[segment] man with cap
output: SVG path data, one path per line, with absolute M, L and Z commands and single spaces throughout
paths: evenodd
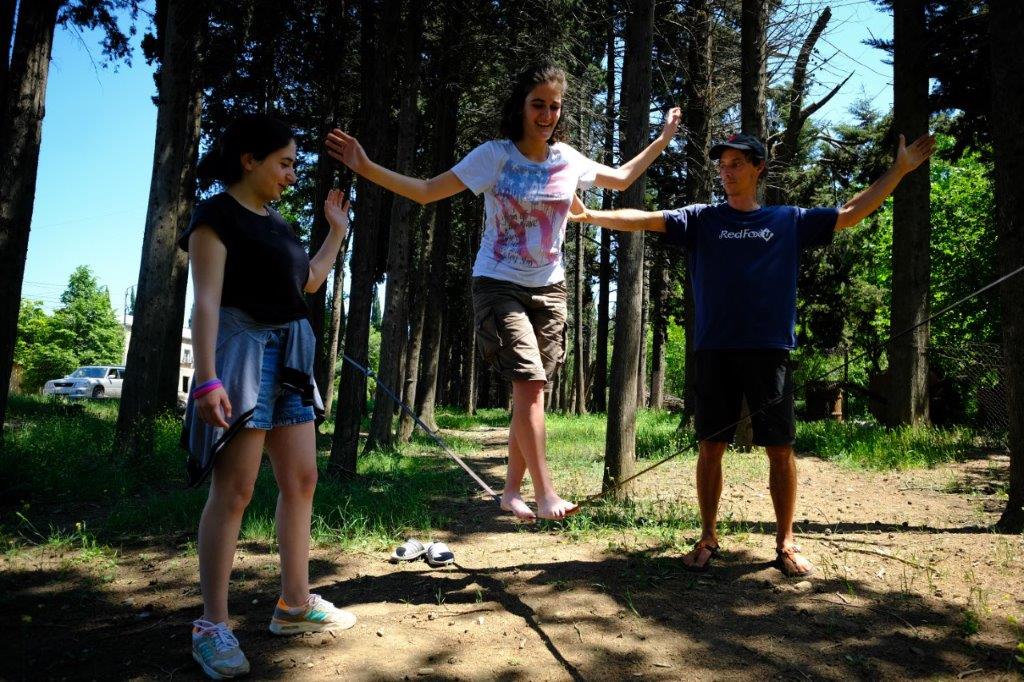
M 789 373 L 789 352 L 795 348 L 796 295 L 800 252 L 807 248 L 829 244 L 835 232 L 856 225 L 880 206 L 906 174 L 914 170 L 934 152 L 935 138 L 925 134 L 908 146 L 901 134 L 894 163 L 879 179 L 839 208 L 801 208 L 790 206 L 761 206 L 758 202 L 758 184 L 766 169 L 765 146 L 752 135 L 736 134 L 710 148 L 710 158 L 716 162 L 726 201 L 714 205 L 694 204 L 671 210 L 650 212 L 636 209 L 590 210 L 576 202 L 572 219 L 616 230 L 663 232 L 667 243 L 687 250 L 695 306 L 694 371 L 696 400 L 695 423 L 699 449 L 695 481 L 702 523 L 702 537 L 682 560 L 685 569 L 704 572 L 720 549 L 715 526 L 723 482 L 721 463 L 727 445 L 733 438 L 744 394 L 750 407 L 755 444 L 764 446 L 770 463 L 769 485 L 777 522 L 776 565 L 789 577 L 809 576 L 814 568 L 796 544 L 792 529 L 796 503 L 797 474 L 794 456 L 795 416 Z

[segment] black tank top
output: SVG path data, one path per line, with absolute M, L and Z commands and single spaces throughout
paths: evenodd
M 244 207 L 228 193 L 222 192 L 198 204 L 194 209 L 189 226 L 177 243 L 187 252 L 189 238 L 194 230 L 204 225 L 213 229 L 227 249 L 221 305 L 241 309 L 261 323 L 280 324 L 310 316 L 303 290 L 308 279 L 310 262 L 304 247 L 289 224 L 279 213 L 268 207 L 268 215 L 262 216 Z

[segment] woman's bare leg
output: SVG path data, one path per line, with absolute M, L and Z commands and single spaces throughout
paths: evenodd
M 268 435 L 267 448 L 279 489 L 276 517 L 276 521 L 281 567 L 282 596 L 288 605 L 297 606 L 304 604 L 309 596 L 309 556 L 312 503 L 317 480 L 315 433 L 313 421 L 300 424 L 276 427 Z
M 546 458 L 546 434 L 544 404 L 544 390 L 545 382 L 541 380 L 513 381 L 513 407 L 512 422 L 515 433 L 515 440 L 532 478 L 537 504 L 537 516 L 541 518 L 561 519 L 576 508 L 574 504 L 561 498 L 554 490 Z
M 521 495 L 521 485 L 527 469 L 527 463 L 519 447 L 516 435 L 514 419 L 509 430 L 509 453 L 507 473 L 505 486 L 501 498 L 501 508 L 512 513 L 518 518 L 524 520 L 533 520 L 536 516 L 523 499 Z
M 215 623 L 228 622 L 228 585 L 243 514 L 250 501 L 258 473 L 266 431 L 258 429 L 242 429 L 218 456 L 213 473 L 209 495 L 200 520 L 198 538 L 200 585 L 204 607 L 203 619 Z

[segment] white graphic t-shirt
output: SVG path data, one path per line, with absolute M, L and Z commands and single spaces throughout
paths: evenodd
M 577 188 L 586 189 L 594 184 L 597 165 L 569 145 L 560 142 L 550 146 L 547 160 L 540 163 L 527 160 L 511 140 L 492 140 L 477 147 L 451 169 L 474 194 L 484 193 L 486 224 L 473 270 L 473 276 L 482 276 L 511 282 L 528 287 L 537 287 L 564 281 L 562 247 L 569 210 Z

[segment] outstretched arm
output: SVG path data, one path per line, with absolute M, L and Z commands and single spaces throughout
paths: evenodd
M 921 136 L 908 147 L 901 133 L 899 137 L 899 145 L 894 163 L 880 178 L 848 201 L 840 210 L 835 229 L 837 231 L 854 226 L 876 210 L 894 190 L 904 176 L 914 170 L 933 154 L 935 147 L 935 137 L 927 134 Z
M 596 175 L 595 184 L 600 187 L 620 191 L 625 190 L 644 172 L 653 161 L 668 145 L 678 130 L 681 119 L 681 110 L 678 106 L 668 112 L 662 132 L 655 140 L 636 156 L 616 169 L 599 163 Z
M 354 172 L 370 181 L 422 205 L 447 198 L 465 189 L 465 184 L 450 170 L 429 179 L 412 178 L 386 168 L 370 160 L 356 138 L 338 129 L 333 129 L 326 139 L 328 155 L 344 164 Z
M 584 222 L 593 224 L 603 228 L 624 231 L 642 231 L 665 232 L 665 222 L 663 213 L 659 211 L 645 211 L 627 208 L 614 210 L 593 210 L 587 209 L 580 199 L 574 196 L 569 219 L 575 222 Z
M 349 220 L 348 215 L 350 208 L 349 202 L 339 189 L 331 189 L 324 203 L 324 213 L 330 227 L 329 233 L 315 256 L 310 263 L 309 274 L 304 290 L 308 293 L 313 293 L 319 290 L 334 264 L 342 244 L 348 232 Z

